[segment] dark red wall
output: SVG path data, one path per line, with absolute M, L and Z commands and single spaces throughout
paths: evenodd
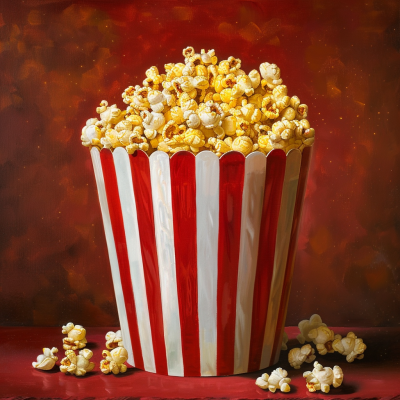
M 400 250 L 399 167 L 400 29 L 398 0 L 328 1 L 323 0 L 247 1 L 122 1 L 75 2 L 48 0 L 3 1 L 0 6 L 0 205 L 1 221 L 0 244 L 0 325 L 60 325 L 70 321 L 86 325 L 118 325 L 118 320 L 100 211 L 89 153 L 80 143 L 80 129 L 89 117 L 96 116 L 95 108 L 102 99 L 123 106 L 121 94 L 125 87 L 143 82 L 145 69 L 155 64 L 161 71 L 165 62 L 182 62 L 182 49 L 191 44 L 196 50 L 214 48 L 220 60 L 232 55 L 242 60 L 242 68 L 248 72 L 264 61 L 278 63 L 290 95 L 297 95 L 310 107 L 309 118 L 317 134 L 313 162 L 308 185 L 287 324 L 292 325 L 318 311 L 330 325 L 396 326 L 400 320 Z

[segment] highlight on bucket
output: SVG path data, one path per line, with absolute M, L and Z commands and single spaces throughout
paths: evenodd
M 301 152 L 296 149 L 288 151 L 273 150 L 266 156 L 258 151 L 245 156 L 233 150 L 219 158 L 208 150 L 195 155 L 183 150 L 170 157 L 160 150 L 150 156 L 139 150 L 129 156 L 124 148 L 98 150 L 93 146 L 91 152 L 102 214 L 123 341 L 129 355 L 128 363 L 146 371 L 175 376 L 216 376 L 237 374 L 260 370 L 276 363 L 279 357 L 293 270 L 298 230 L 312 148 L 307 147 Z

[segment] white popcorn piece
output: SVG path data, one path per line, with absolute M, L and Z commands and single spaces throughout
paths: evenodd
M 199 127 L 201 123 L 201 122 L 200 118 L 196 112 L 192 110 L 188 110 L 184 112 L 184 118 L 189 128 L 193 128 L 194 129 Z
M 75 325 L 70 322 L 66 326 L 62 326 L 62 333 L 69 335 L 65 338 L 63 338 L 63 350 L 75 350 L 80 349 L 85 347 L 87 342 L 86 337 L 86 330 L 80 325 Z
M 286 350 L 288 349 L 287 344 L 288 340 L 288 336 L 286 332 L 284 331 L 282 339 L 281 350 Z
M 104 359 L 100 363 L 100 370 L 105 374 L 109 374 L 111 371 L 114 375 L 126 372 L 127 367 L 124 363 L 128 360 L 128 354 L 127 350 L 123 347 L 117 347 L 110 352 L 104 349 L 102 353 Z
M 280 77 L 280 71 L 279 67 L 275 64 L 271 64 L 267 62 L 260 64 L 260 72 L 262 77 L 266 82 L 266 86 L 267 84 L 268 88 L 273 89 L 277 86 L 282 84 L 282 80 Z
M 314 392 L 320 390 L 325 393 L 329 393 L 331 384 L 335 388 L 339 387 L 343 381 L 343 373 L 342 369 L 338 366 L 336 366 L 332 369 L 328 367 L 324 367 L 316 361 L 314 364 L 314 368 L 312 372 L 310 371 L 305 372 L 302 376 L 306 378 L 306 386 L 310 392 Z
M 353 332 L 349 332 L 346 337 L 342 338 L 340 335 L 336 335 L 334 340 L 332 344 L 333 349 L 341 354 L 346 356 L 346 361 L 350 363 L 356 359 L 360 359 L 364 358 L 364 352 L 367 347 L 364 342 L 363 344 L 363 339 L 357 337 Z
M 309 332 L 313 329 L 315 329 L 321 326 L 327 326 L 322 321 L 321 317 L 317 314 L 313 314 L 310 318 L 309 320 L 303 320 L 299 322 L 298 326 L 300 330 L 301 333 L 297 336 L 297 340 L 302 344 L 306 342 L 312 342 L 313 339 L 312 339 L 308 336 Z
M 310 363 L 315 360 L 316 356 L 314 355 L 316 351 L 312 348 L 310 344 L 306 344 L 300 348 L 295 348 L 291 349 L 288 355 L 288 360 L 290 365 L 295 369 L 299 369 L 301 365 L 305 362 Z
M 48 348 L 43 348 L 43 354 L 38 355 L 37 357 L 37 361 L 36 362 L 32 362 L 32 366 L 37 369 L 44 370 L 51 370 L 54 366 L 58 358 L 55 354 L 55 353 L 59 352 L 57 348 L 53 347 L 52 349 Z
M 324 355 L 328 353 L 333 353 L 334 351 L 332 345 L 335 335 L 332 330 L 325 326 L 321 326 L 308 332 L 308 337 L 313 340 L 314 345 L 315 344 L 319 354 Z
M 241 89 L 242 93 L 249 97 L 253 95 L 254 93 L 254 89 L 252 85 L 252 81 L 251 81 L 250 77 L 245 74 L 237 76 L 236 82 L 237 80 L 237 84 Z
M 182 71 L 183 76 L 190 76 L 192 77 L 196 76 L 196 68 L 193 62 L 189 61 L 188 61 Z
M 103 126 L 107 126 L 110 124 L 116 124 L 120 121 L 123 120 L 126 113 L 126 111 L 121 111 L 115 104 L 108 107 L 108 102 L 104 100 L 100 103 L 100 107 L 99 107 L 95 110 L 100 114 L 101 122 L 105 125 Z
M 206 103 L 206 107 L 201 111 L 199 112 L 199 116 L 204 127 L 208 129 L 212 129 L 220 125 L 221 123 L 221 119 L 223 118 L 224 114 L 223 110 L 219 104 L 211 101 L 210 101 Z
M 90 125 L 86 125 L 82 130 L 81 140 L 83 145 L 86 147 L 93 146 L 101 147 L 100 145 L 101 137 L 102 139 L 102 134 L 101 129 L 94 124 Z
M 202 62 L 206 65 L 215 64 L 217 63 L 217 56 L 216 58 L 214 49 L 210 50 L 208 50 L 207 54 L 203 48 L 201 51 L 201 58 Z
M 249 76 L 252 86 L 253 89 L 255 89 L 260 85 L 261 79 L 260 75 L 258 71 L 254 69 L 254 70 L 251 71 L 248 76 Z
M 141 111 L 140 115 L 143 121 L 143 125 L 144 129 L 149 130 L 158 130 L 164 126 L 165 124 L 165 119 L 164 114 L 155 112 Z
M 283 392 L 287 393 L 290 392 L 290 388 L 289 384 L 291 381 L 291 379 L 287 377 L 287 371 L 281 368 L 278 368 L 272 372 L 270 376 L 265 372 L 261 377 L 257 378 L 256 383 L 257 386 L 263 389 L 268 389 L 274 393 L 278 389 Z
M 90 358 L 93 356 L 93 352 L 88 349 L 82 349 L 77 356 L 73 350 L 67 350 L 65 353 L 66 357 L 61 360 L 60 371 L 64 373 L 79 376 L 84 376 L 88 372 L 92 371 L 95 365 L 93 362 L 90 362 Z
M 123 343 L 121 330 L 119 330 L 115 332 L 111 331 L 108 332 L 105 337 L 106 341 L 106 347 L 111 350 L 116 348 L 117 347 L 124 347 Z
M 156 113 L 161 113 L 164 109 L 164 103 L 166 103 L 166 100 L 163 94 L 163 93 L 158 90 L 150 90 L 147 97 L 150 105 L 150 108 Z

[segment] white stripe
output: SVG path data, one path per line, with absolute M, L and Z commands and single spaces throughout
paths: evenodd
M 246 157 L 244 182 L 242 204 L 241 225 L 237 291 L 236 312 L 235 341 L 234 374 L 244 373 L 248 371 L 248 367 L 251 333 L 253 298 L 254 286 L 257 264 L 259 237 L 264 195 L 266 168 L 266 156 L 259 152 L 254 152 Z
M 121 147 L 115 149 L 113 153 L 114 163 L 117 176 L 118 188 L 120 199 L 129 261 L 131 278 L 134 296 L 138 327 L 144 365 L 144 370 L 152 372 L 156 372 L 153 348 L 151 331 L 144 273 L 137 216 L 136 204 L 134 195 L 129 156 L 125 149 Z
M 216 376 L 217 310 L 217 287 L 218 265 L 218 238 L 219 216 L 219 158 L 213 153 L 205 150 L 196 156 L 196 206 L 197 214 L 196 218 L 197 228 L 197 263 L 198 285 L 198 306 L 201 376 Z
M 94 147 L 91 150 L 91 154 L 99 198 L 108 251 L 115 294 L 117 307 L 124 346 L 128 353 L 128 359 L 127 361 L 130 365 L 135 366 L 129 330 L 128 322 L 122 288 L 118 261 L 109 211 L 105 188 L 105 185 L 99 150 Z
M 289 247 L 291 230 L 299 176 L 301 161 L 301 153 L 297 149 L 293 149 L 287 154 L 286 161 L 286 166 L 278 225 L 275 251 L 274 266 L 268 308 L 267 321 L 266 323 L 260 369 L 265 368 L 271 364 L 271 353 L 274 340 L 284 278 Z
M 168 375 L 180 376 L 184 376 L 183 364 L 179 310 L 177 288 L 175 255 L 173 221 L 171 191 L 170 166 L 169 156 L 165 153 L 161 151 L 156 151 L 150 155 L 150 168 L 152 192 L 154 215 L 155 233 L 156 239 L 161 291 L 164 332 L 168 370 Z

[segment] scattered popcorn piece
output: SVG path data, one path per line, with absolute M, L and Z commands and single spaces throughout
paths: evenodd
M 287 377 L 287 371 L 281 368 L 278 368 L 272 372 L 270 376 L 265 372 L 261 377 L 257 378 L 256 383 L 257 386 L 263 389 L 268 389 L 274 393 L 278 388 L 283 392 L 290 392 L 290 388 L 289 384 L 291 381 L 291 379 Z
M 357 337 L 353 332 L 349 332 L 346 337 L 343 338 L 339 335 L 335 335 L 335 339 L 332 344 L 333 349 L 341 354 L 346 356 L 347 362 L 351 363 L 356 359 L 360 359 L 364 358 L 364 351 L 366 350 L 367 346 L 363 343 L 363 339 Z
M 62 333 L 69 335 L 65 338 L 63 338 L 63 350 L 75 350 L 80 349 L 85 347 L 87 342 L 86 337 L 86 330 L 80 325 L 75 325 L 72 323 L 68 323 L 67 325 L 62 327 Z
M 273 149 L 282 149 L 286 152 L 296 148 L 301 151 L 307 146 L 312 146 L 315 140 L 315 132 L 307 120 L 308 108 L 297 96 L 290 97 L 280 75 L 280 70 L 276 65 L 265 62 L 260 65 L 260 72 L 253 70 L 248 73 L 241 69 L 243 61 L 232 56 L 219 62 L 213 49 L 196 53 L 194 47 L 188 46 L 183 51 L 184 63 L 169 63 L 164 65 L 165 74 L 160 73 L 157 67 L 153 66 L 146 71 L 142 85 L 128 86 L 122 94 L 123 103 L 127 105 L 126 110 L 121 110 L 114 104 L 110 106 L 104 99 L 96 109 L 100 119 L 90 118 L 83 127 L 81 137 L 82 145 L 88 147 L 107 148 L 112 151 L 118 147 L 124 147 L 130 155 L 139 149 L 150 155 L 155 150 L 163 151 L 171 155 L 181 150 L 189 151 L 194 154 L 209 149 L 215 152 L 219 157 L 227 151 L 240 151 L 246 156 L 252 152 L 259 151 L 266 154 Z M 163 129 L 171 120 L 180 128 L 173 130 L 167 141 Z M 198 133 L 185 133 L 190 129 L 201 131 L 205 138 L 200 137 Z M 269 127 L 260 131 L 260 126 Z M 233 139 L 224 142 L 227 136 Z
M 93 354 L 92 350 L 86 349 L 82 349 L 77 356 L 73 350 L 67 350 L 65 353 L 66 357 L 61 360 L 60 371 L 64 373 L 67 373 L 78 376 L 84 376 L 88 372 L 92 371 L 95 365 L 94 363 L 89 361 Z
M 312 340 L 308 335 L 311 330 L 317 328 L 321 326 L 327 326 L 322 321 L 321 317 L 317 314 L 313 314 L 310 318 L 309 320 L 303 320 L 299 322 L 298 326 L 300 330 L 301 333 L 297 336 L 297 340 L 302 344 L 306 342 L 311 342 Z
M 117 347 L 110 352 L 107 350 L 103 350 L 102 354 L 104 359 L 100 363 L 100 367 L 101 371 L 105 374 L 109 374 L 111 372 L 116 375 L 117 374 L 126 372 L 127 367 L 124 363 L 128 360 L 128 354 L 127 350 L 123 347 Z
M 288 349 L 287 344 L 288 340 L 288 336 L 286 332 L 284 331 L 283 335 L 282 340 L 281 350 L 286 350 Z
M 325 326 L 321 326 L 308 332 L 308 337 L 313 340 L 314 345 L 315 344 L 319 354 L 324 355 L 328 353 L 333 353 L 334 351 L 332 345 L 335 336 L 332 330 Z
M 57 348 L 53 347 L 52 349 L 47 348 L 43 348 L 43 354 L 38 355 L 37 358 L 37 362 L 33 362 L 32 365 L 34 368 L 44 370 L 50 370 L 54 367 L 55 363 L 58 359 L 58 357 L 54 354 L 58 352 Z
M 325 393 L 329 393 L 330 389 L 330 385 L 332 385 L 336 388 L 342 384 L 343 380 L 343 373 L 342 369 L 338 366 L 334 366 L 333 370 L 328 367 L 324 367 L 316 361 L 314 364 L 314 368 L 312 372 L 310 371 L 305 372 L 302 376 L 306 378 L 306 386 L 310 392 L 314 392 L 320 390 Z
M 314 355 L 316 351 L 312 348 L 310 344 L 306 344 L 300 348 L 295 348 L 291 349 L 288 355 L 288 360 L 291 366 L 296 369 L 299 369 L 301 365 L 305 362 L 310 363 L 315 360 L 316 356 Z
M 123 347 L 122 335 L 121 330 L 119 330 L 115 332 L 110 331 L 106 334 L 105 339 L 106 337 L 106 347 L 111 350 L 116 348 L 117 347 Z

